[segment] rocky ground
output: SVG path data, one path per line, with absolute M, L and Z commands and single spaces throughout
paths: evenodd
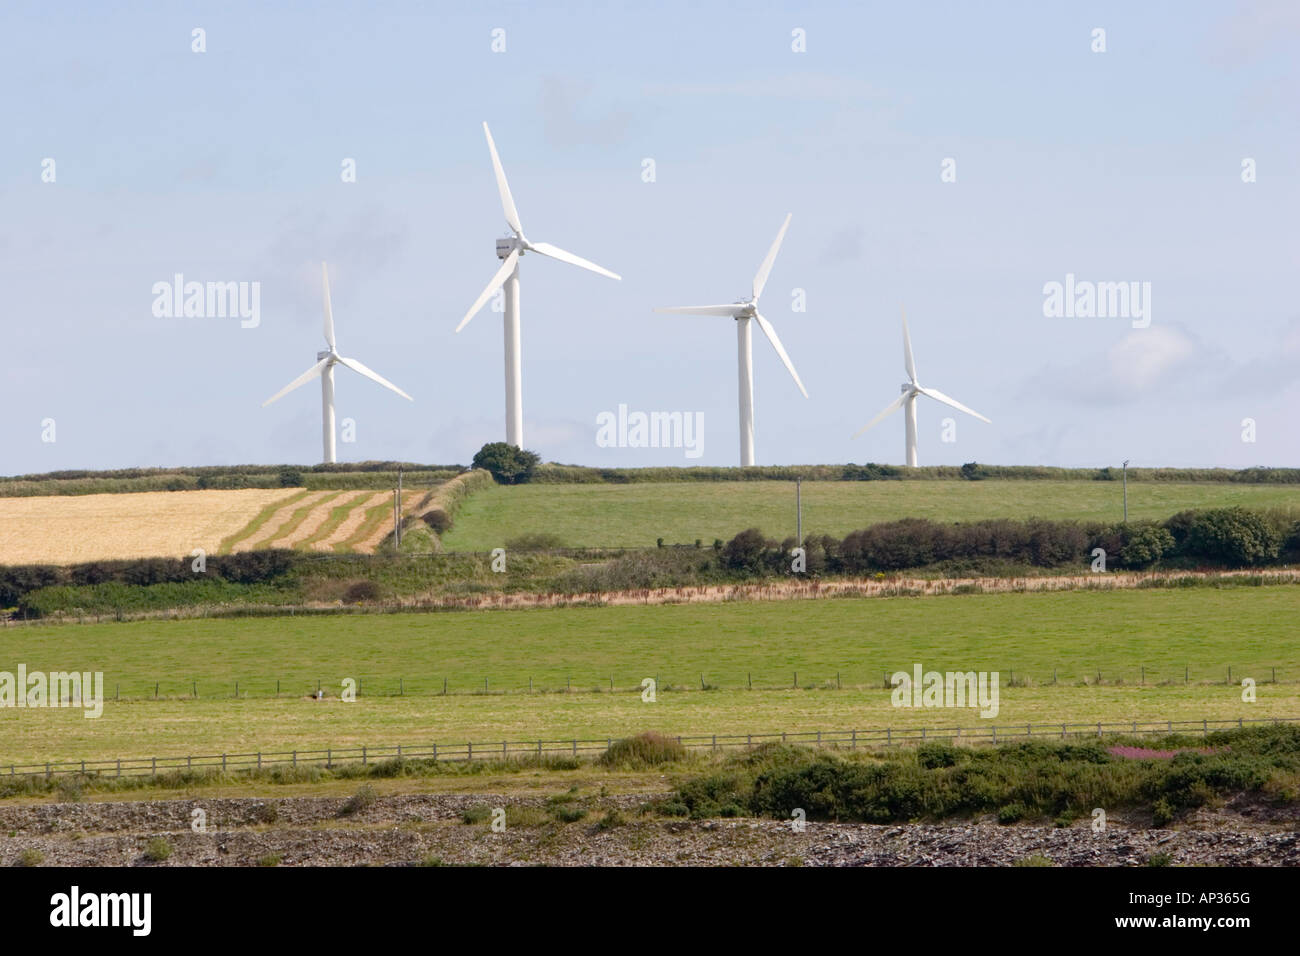
M 1069 828 L 974 821 L 949 824 L 870 825 L 809 822 L 801 833 L 788 822 L 759 820 L 684 821 L 638 814 L 645 796 L 591 797 L 560 802 L 514 796 L 410 794 L 380 797 L 347 813 L 344 798 L 294 797 L 29 804 L 0 806 L 0 865 L 396 865 L 435 864 L 627 866 L 666 865 L 942 866 L 951 865 L 1002 866 L 1042 857 L 1059 866 L 1131 866 L 1148 864 L 1153 856 L 1174 865 L 1300 866 L 1300 819 L 1247 807 L 1202 813 L 1171 829 L 1152 829 L 1112 819 L 1104 832 L 1094 832 L 1086 819 Z M 171 850 L 164 861 L 154 861 L 146 854 L 151 839 L 161 836 Z M 505 808 L 505 830 L 494 833 L 489 814 L 492 807 Z M 582 819 L 560 823 L 558 813 L 584 810 Z M 194 832 L 195 810 L 204 811 L 206 832 Z M 484 818 L 467 824 L 462 815 L 478 807 Z

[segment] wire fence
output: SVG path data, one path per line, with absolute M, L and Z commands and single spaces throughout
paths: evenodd
M 892 689 L 893 670 L 883 669 L 872 674 L 858 669 L 852 672 L 821 668 L 814 677 L 792 670 L 787 678 L 755 673 L 664 677 L 654 672 L 628 682 L 628 675 L 583 673 L 576 676 L 510 677 L 507 682 L 491 676 L 470 675 L 371 677 L 350 675 L 332 680 L 257 678 L 194 678 L 138 679 L 104 684 L 105 697 L 114 700 L 178 700 L 312 697 L 321 692 L 332 699 L 341 696 L 347 680 L 352 682 L 350 692 L 358 697 L 413 697 L 558 693 L 641 693 L 649 679 L 660 692 L 736 690 L 833 690 Z M 994 670 L 1002 687 L 1078 685 L 1109 685 L 1166 686 L 1176 684 L 1234 684 L 1248 678 L 1258 684 L 1300 680 L 1300 665 L 1246 664 L 1183 666 L 1115 665 L 1111 666 L 1055 668 L 1050 672 L 1012 668 Z M 912 677 L 911 665 L 905 671 Z
M 476 743 L 367 746 L 313 750 L 119 758 L 9 765 L 8 777 L 52 777 L 72 774 L 103 777 L 148 776 L 184 771 L 243 772 L 278 767 L 333 767 L 359 764 L 363 766 L 395 760 L 449 761 L 579 759 L 603 754 L 613 745 L 615 737 Z M 1239 719 L 1234 720 L 1150 721 L 1078 723 L 1053 723 L 951 727 L 890 728 L 786 733 L 687 735 L 675 737 L 683 748 L 716 753 L 778 742 L 850 750 L 913 745 L 930 742 L 971 745 L 1003 743 L 1032 738 L 1065 740 L 1111 736 L 1148 737 L 1178 734 L 1208 736 L 1212 731 L 1297 723 L 1300 718 Z M 0 764 L 0 779 L 6 774 Z

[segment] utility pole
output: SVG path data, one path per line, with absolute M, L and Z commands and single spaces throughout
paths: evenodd
M 802 532 L 801 495 L 801 477 L 796 477 L 796 524 L 797 528 L 796 539 L 796 547 L 803 547 Z
M 1130 460 L 1124 460 L 1122 464 L 1123 466 L 1123 485 L 1124 519 L 1124 523 L 1127 523 L 1128 517 L 1127 492 L 1127 467 Z
M 395 551 L 400 553 L 401 541 L 401 513 L 402 491 L 402 471 L 399 467 L 397 487 L 395 491 L 393 516 L 394 518 L 394 530 L 393 534 Z

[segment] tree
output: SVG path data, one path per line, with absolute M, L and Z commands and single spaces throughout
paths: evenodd
M 541 457 L 535 452 L 524 450 L 505 442 L 492 442 L 484 445 L 475 455 L 472 462 L 473 467 L 485 469 L 490 472 L 496 481 L 503 484 L 517 484 L 529 482 L 539 461 Z

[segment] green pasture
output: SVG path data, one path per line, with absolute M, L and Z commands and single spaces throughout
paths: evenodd
M 369 744 L 615 737 L 647 729 L 679 734 L 790 732 L 880 727 L 981 725 L 975 710 L 895 709 L 884 686 L 885 673 L 911 669 L 999 671 L 1002 687 L 998 724 L 1300 716 L 1300 588 L 1284 586 L 1010 594 L 513 611 L 184 620 L 0 629 L 0 669 L 104 671 L 108 699 L 102 718 L 88 721 L 78 710 L 0 708 L 0 764 L 113 756 L 309 748 Z M 359 680 L 361 695 L 353 704 L 337 699 L 345 677 Z M 638 686 L 650 676 L 663 688 L 654 704 L 642 702 Z M 1258 680 L 1258 702 L 1243 703 L 1239 681 Z M 305 699 L 318 682 L 329 696 L 324 702 Z
M 789 481 L 499 485 L 476 492 L 461 504 L 454 527 L 444 536 L 444 548 L 453 551 L 488 551 L 524 534 L 549 533 L 567 547 L 653 547 L 661 537 L 667 544 L 724 541 L 745 528 L 758 527 L 777 540 L 796 534 L 795 484 Z M 873 523 L 913 516 L 946 521 L 1033 517 L 1115 522 L 1123 519 L 1123 487 L 1119 481 L 934 480 L 908 481 L 805 482 L 802 487 L 804 533 L 840 536 Z M 1295 486 L 1200 483 L 1129 482 L 1129 520 L 1162 520 L 1184 509 L 1242 505 L 1259 508 L 1300 506 L 1300 489 Z

